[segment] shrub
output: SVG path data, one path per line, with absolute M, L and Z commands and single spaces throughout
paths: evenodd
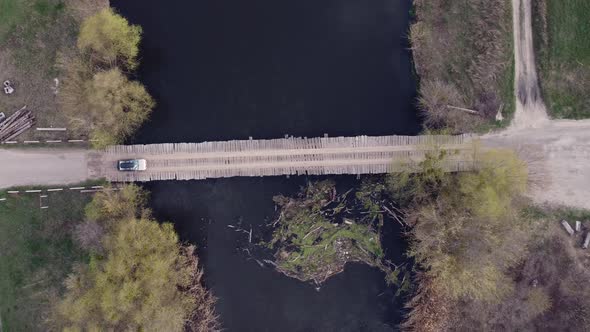
M 448 106 L 461 107 L 467 107 L 464 98 L 453 83 L 439 80 L 429 81 L 431 80 L 423 80 L 420 87 L 419 107 L 424 116 L 424 125 L 429 129 L 451 128 L 451 130 L 473 128 L 482 122 L 482 118 L 477 115 L 466 113 L 462 111 Z
M 146 192 L 136 185 L 127 185 L 122 187 L 119 191 L 103 191 L 96 193 L 92 201 L 86 206 L 85 211 L 86 218 L 92 222 L 96 222 L 107 228 L 111 228 L 112 222 L 124 219 L 132 219 L 140 217 L 148 218 L 150 213 L 144 207 L 147 202 L 148 196 Z

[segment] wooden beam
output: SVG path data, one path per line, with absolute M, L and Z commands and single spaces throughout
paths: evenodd
M 561 223 L 564 228 L 569 235 L 572 236 L 574 235 L 574 230 L 567 221 L 563 220 L 562 219 Z

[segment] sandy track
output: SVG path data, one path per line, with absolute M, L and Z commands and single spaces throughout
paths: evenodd
M 545 104 L 542 99 L 536 67 L 533 42 L 532 19 L 532 0 L 512 0 L 513 10 L 515 66 L 515 86 L 516 108 L 515 115 L 510 127 L 506 131 L 483 136 L 484 145 L 509 147 L 517 150 L 528 163 L 530 175 L 533 180 L 529 195 L 538 203 L 558 204 L 590 209 L 590 120 L 582 121 L 561 121 L 549 120 Z
M 515 61 L 515 82 L 516 108 L 513 121 L 509 129 L 516 130 L 523 128 L 536 127 L 540 127 L 547 123 L 548 119 L 546 108 L 541 96 L 535 62 L 535 55 L 533 43 L 532 18 L 532 7 L 531 0 L 512 0 L 513 10 L 514 43 Z
M 44 185 L 58 185 L 83 182 L 89 178 L 87 162 L 87 151 L 79 149 L 32 149 L 0 149 L 0 188 L 7 188 L 15 186 Z

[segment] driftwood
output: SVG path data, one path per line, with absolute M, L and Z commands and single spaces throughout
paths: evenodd
M 590 232 L 587 232 L 584 242 L 582 247 L 584 248 L 582 249 L 587 249 L 590 244 Z
M 574 230 L 567 221 L 563 220 L 562 219 L 561 223 L 564 228 L 569 235 L 572 236 L 574 235 Z

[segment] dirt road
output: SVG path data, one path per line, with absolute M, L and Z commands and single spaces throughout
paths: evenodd
M 580 121 L 562 121 L 550 120 L 540 91 L 533 44 L 532 17 L 532 0 L 512 0 L 513 10 L 515 66 L 515 86 L 516 108 L 514 119 L 509 128 L 503 132 L 482 136 L 483 145 L 515 148 L 529 164 L 529 170 L 534 181 L 529 194 L 537 203 L 561 204 L 570 206 L 590 209 L 590 120 Z
M 82 182 L 88 179 L 87 155 L 87 151 L 79 149 L 32 149 L 0 149 L 0 188 L 7 188 L 15 186 L 42 185 L 59 185 Z
M 532 18 L 532 7 L 531 0 L 512 0 L 513 8 L 514 47 L 515 57 L 515 82 L 516 108 L 514 118 L 511 124 L 511 129 L 517 129 L 543 126 L 548 120 L 547 111 L 541 95 L 535 61 L 535 55 L 533 43 Z

